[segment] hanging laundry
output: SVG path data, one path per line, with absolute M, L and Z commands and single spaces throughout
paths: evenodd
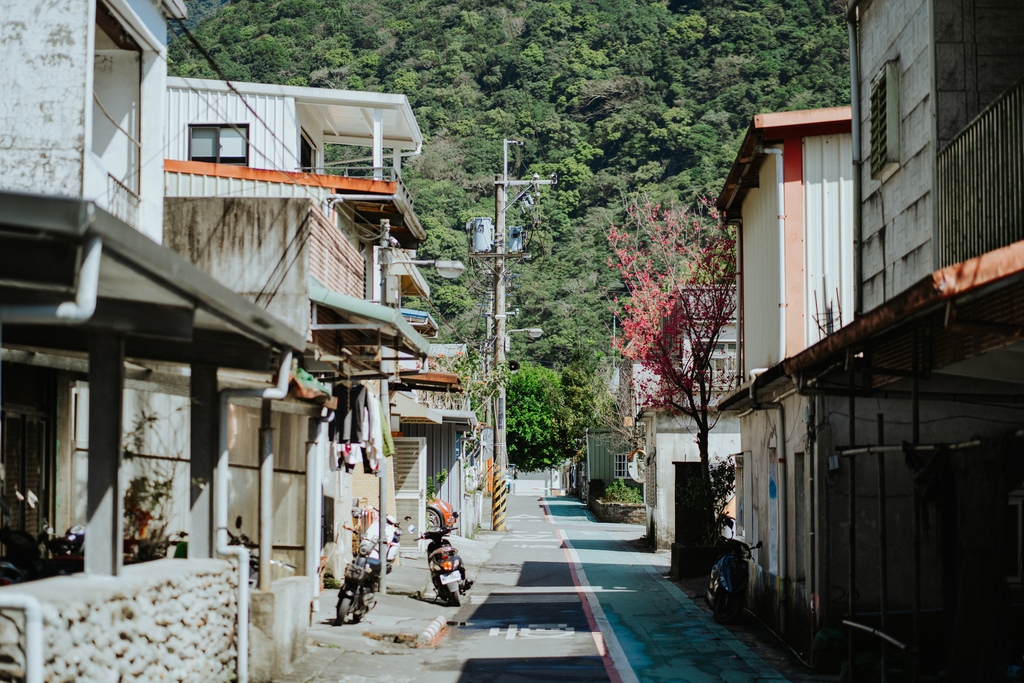
M 350 410 L 350 389 L 342 383 L 338 382 L 333 388 L 332 395 L 337 399 L 338 403 L 335 413 L 334 419 L 329 422 L 328 427 L 328 435 L 330 440 L 335 443 L 345 443 L 349 442 L 348 433 L 346 427 Z
M 351 389 L 349 396 L 349 407 L 348 420 L 346 421 L 345 432 L 348 436 L 345 442 L 353 442 L 366 443 L 366 422 L 367 388 L 358 384 Z
M 329 467 L 332 472 L 336 472 L 342 470 L 342 445 L 337 443 L 330 443 L 328 460 L 329 462 Z
M 345 472 L 350 473 L 354 470 L 355 466 L 363 460 L 363 450 L 361 444 L 347 444 L 343 446 Z

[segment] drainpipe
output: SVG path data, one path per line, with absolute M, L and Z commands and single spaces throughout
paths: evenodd
M 327 442 L 327 423 L 324 417 L 310 424 L 310 434 L 313 438 L 306 443 L 306 497 L 305 568 L 306 576 L 310 579 L 312 612 L 318 611 L 319 589 L 319 581 L 318 577 L 321 528 L 320 524 L 322 500 L 320 493 L 321 475 L 318 464 L 325 459 L 317 457 L 322 445 Z
M 779 285 L 779 290 L 778 294 L 779 304 L 778 318 L 779 322 L 779 363 L 786 358 L 786 261 L 784 185 L 783 152 L 781 148 L 764 148 L 764 153 L 775 156 L 776 163 L 777 189 L 777 228 L 779 245 L 778 249 Z
M 333 211 L 335 206 L 346 201 L 393 201 L 397 198 L 397 194 L 332 194 L 322 200 L 326 210 L 325 213 L 329 213 Z
M 863 310 L 862 212 L 862 158 L 860 96 L 860 71 L 857 26 L 857 8 L 860 0 L 850 0 L 846 15 L 848 35 L 851 81 L 852 146 L 853 180 L 854 259 L 854 275 L 855 317 L 860 316 Z
M 287 394 L 292 354 L 290 350 L 285 353 L 280 365 L 277 385 L 269 389 L 227 389 L 220 392 L 219 452 L 215 480 L 215 526 L 217 553 L 223 556 L 234 557 L 238 560 L 238 606 L 236 630 L 238 634 L 237 661 L 237 683 L 248 683 L 249 561 L 249 550 L 243 546 L 228 545 L 228 484 L 229 470 L 228 447 L 228 406 L 231 398 L 252 397 L 267 399 L 283 399 Z
M 25 679 L 26 683 L 43 683 L 44 677 L 43 629 L 42 607 L 40 602 L 35 596 L 18 593 L 4 593 L 0 594 L 0 608 L 7 609 L 17 609 L 24 612 L 26 624 L 26 670 Z
M 86 322 L 94 314 L 98 297 L 98 286 L 102 248 L 100 238 L 92 238 L 85 245 L 82 263 L 79 271 L 78 286 L 74 301 L 68 301 L 53 305 L 8 305 L 0 306 L 0 336 L 3 323 L 71 324 Z M 0 607 L 23 610 L 26 616 L 26 683 L 42 683 L 44 667 L 42 612 L 40 602 L 32 596 L 21 594 L 0 595 Z M 89 204 L 85 220 L 86 224 L 91 224 L 95 216 L 94 206 Z M 2 378 L 0 378 L 0 395 L 2 395 Z

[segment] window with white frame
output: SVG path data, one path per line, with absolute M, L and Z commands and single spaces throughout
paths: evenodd
M 628 465 L 628 458 L 627 454 L 616 454 L 614 457 L 614 479 L 622 479 L 629 478 Z
M 189 125 L 189 161 L 230 164 L 248 166 L 249 130 L 248 124 L 231 124 L 227 125 Z

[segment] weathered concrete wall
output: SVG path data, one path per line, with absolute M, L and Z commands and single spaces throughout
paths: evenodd
M 643 525 L 646 521 L 646 507 L 642 504 L 631 504 L 612 502 L 606 502 L 592 497 L 589 503 L 589 507 L 599 521 L 604 522 Z
M 998 96 L 1024 76 L 1024 16 L 1018 4 L 994 0 L 935 0 L 934 12 L 937 116 L 938 140 L 940 149 Z
M 251 594 L 250 607 L 249 678 L 254 683 L 268 682 L 288 672 L 293 662 L 305 654 L 306 646 L 306 634 L 310 619 L 310 592 L 307 577 L 292 577 L 275 581 L 269 591 L 255 591 Z
M 655 419 L 653 434 L 657 460 L 655 471 L 656 485 L 656 503 L 653 512 L 656 541 L 659 549 L 669 549 L 676 539 L 675 520 L 675 471 L 674 462 L 700 462 L 699 450 L 695 440 L 696 436 L 688 419 L 659 412 Z M 738 418 L 732 414 L 723 414 L 709 435 L 709 450 L 712 464 L 740 451 L 740 427 Z
M 308 300 L 310 205 L 309 199 L 263 198 L 168 198 L 164 204 L 164 244 L 190 260 L 229 288 L 262 306 L 272 315 L 304 334 L 309 331 L 310 311 Z
M 0 591 L 33 595 L 43 603 L 45 678 L 49 683 L 110 680 L 131 681 L 224 681 L 234 679 L 236 662 L 235 639 L 237 580 L 236 570 L 227 562 L 215 560 L 163 560 L 127 567 L 119 579 L 91 579 L 82 575 L 56 578 L 1 588 Z M 0 661 L 12 663 L 0 665 L 0 677 L 24 668 L 24 617 L 19 610 L 1 610 L 6 618 L 0 621 Z
M 929 3 L 924 0 L 880 0 L 863 5 L 860 24 L 861 52 L 860 116 L 862 172 L 863 303 L 865 312 L 908 288 L 933 270 L 933 212 L 932 177 L 936 149 L 934 145 L 934 103 L 931 96 L 932 74 L 930 39 Z M 870 84 L 889 60 L 899 60 L 899 103 L 900 135 L 899 168 L 883 179 L 871 179 L 870 174 Z
M 87 144 L 87 128 L 92 105 L 89 85 L 92 81 L 91 33 L 94 29 L 95 3 L 87 0 L 46 0 L 39 2 L 0 0 L 0 63 L 6 65 L 0 78 L 3 94 L 0 98 L 0 185 L 3 189 L 30 192 L 45 192 L 69 196 L 81 196 L 83 177 L 83 157 Z

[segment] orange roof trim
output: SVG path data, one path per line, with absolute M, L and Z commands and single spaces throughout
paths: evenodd
M 232 178 L 327 188 L 334 190 L 365 193 L 395 194 L 397 190 L 397 182 L 360 178 L 352 178 L 328 175 L 271 170 L 224 164 L 191 161 L 167 160 L 163 163 L 165 172 L 172 172 L 228 178 Z

